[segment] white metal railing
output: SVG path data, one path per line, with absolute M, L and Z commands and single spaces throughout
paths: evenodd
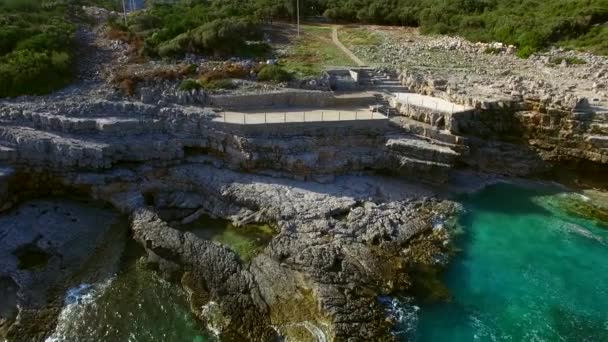
M 362 121 L 360 120 L 377 120 L 388 119 L 388 117 L 380 112 L 376 107 L 369 111 L 316 111 L 308 112 L 304 111 L 300 112 L 268 112 L 250 113 L 226 111 L 222 109 L 216 112 L 219 117 L 213 120 L 226 123 L 249 124 L 295 123 L 316 122 Z

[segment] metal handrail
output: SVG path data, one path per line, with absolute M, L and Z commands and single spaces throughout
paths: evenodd
M 370 109 L 370 116 L 365 115 L 357 111 L 349 112 L 335 111 L 334 116 L 337 112 L 337 120 L 325 114 L 325 110 L 313 115 L 305 111 L 299 112 L 290 112 L 289 118 L 295 118 L 300 117 L 302 121 L 289 120 L 287 112 L 276 112 L 270 113 L 266 111 L 258 113 L 228 112 L 223 108 L 215 112 L 223 117 L 220 120 L 224 123 L 259 124 L 287 123 L 290 122 L 295 123 L 300 122 L 304 123 L 315 122 L 329 122 L 369 120 L 376 120 L 389 119 L 390 112 L 384 113 L 386 117 L 375 117 L 375 113 L 382 113 L 380 110 L 381 105 L 378 103 Z

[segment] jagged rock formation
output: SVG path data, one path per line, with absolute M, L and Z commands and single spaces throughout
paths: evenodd
M 408 270 L 421 264 L 439 266 L 446 262 L 448 232 L 442 225 L 458 208 L 452 202 L 426 198 L 430 191 L 394 180 L 369 177 L 353 177 L 339 178 L 331 184 L 310 183 L 234 172 L 194 163 L 166 166 L 150 162 L 139 165 L 116 167 L 112 170 L 89 172 L 77 171 L 49 173 L 45 182 L 30 182 L 24 189 L 44 188 L 52 180 L 57 188 L 77 189 L 84 194 L 110 203 L 131 217 L 134 238 L 146 248 L 149 262 L 157 266 L 161 273 L 182 283 L 190 292 L 194 311 L 204 320 L 209 320 L 201 308 L 208 303 L 217 303 L 220 326 L 214 326 L 228 338 L 251 340 L 269 340 L 278 333 L 293 338 L 310 338 L 312 333 L 321 333 L 333 340 L 390 339 L 391 324 L 385 320 L 385 309 L 376 297 L 409 289 L 416 280 L 408 276 Z M 242 261 L 231 249 L 203 239 L 183 230 L 179 221 L 189 222 L 202 215 L 228 218 L 238 225 L 254 222 L 271 222 L 279 233 L 266 248 L 249 263 Z M 14 182 L 19 173 L 14 171 L 7 181 Z

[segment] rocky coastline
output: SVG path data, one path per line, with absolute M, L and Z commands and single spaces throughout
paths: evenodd
M 571 185 L 605 189 L 608 166 L 608 112 L 604 110 L 605 97 L 590 101 L 585 94 L 565 94 L 566 90 L 513 76 L 505 77 L 507 85 L 487 87 L 474 81 L 460 85 L 458 77 L 447 78 L 444 71 L 393 68 L 375 70 L 412 93 L 450 101 L 467 108 L 457 113 L 418 109 L 391 100 L 386 109 L 395 112 L 384 126 L 367 122 L 336 125 L 309 123 L 305 130 L 294 131 L 292 126 L 265 126 L 256 132 L 218 121 L 219 112 L 212 95 L 199 91 L 173 93 L 167 84 L 136 97 L 122 96 L 100 79 L 44 97 L 25 97 L 0 101 L 0 337 L 12 341 L 43 341 L 50 334 L 67 288 L 85 280 L 93 282 L 115 272 L 127 239 L 135 239 L 145 250 L 145 262 L 162 276 L 185 287 L 193 312 L 205 325 L 227 340 L 318 340 L 320 336 L 331 341 L 394 340 L 393 326 L 379 297 L 413 293 L 441 298 L 442 290 L 435 278 L 451 257 L 451 224 L 462 208 L 451 196 L 454 191 L 470 190 L 503 177 L 556 180 Z M 237 228 L 253 224 L 268 224 L 276 234 L 255 256 L 246 260 L 228 245 L 200 237 L 184 227 L 204 217 L 226 220 Z M 321 90 L 273 89 L 271 101 L 295 103 L 338 97 L 335 93 Z M 227 94 L 239 99 L 240 110 L 268 100 L 268 92 L 257 92 L 243 101 L 243 94 Z M 445 50 L 469 49 L 467 44 Z M 593 65 L 604 65 L 605 61 L 592 59 Z M 593 90 L 604 97 L 602 85 Z M 595 78 L 605 80 L 604 71 Z M 476 49 L 464 53 L 482 54 Z

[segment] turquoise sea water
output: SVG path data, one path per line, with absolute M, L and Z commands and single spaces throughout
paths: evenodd
M 444 280 L 451 292 L 451 301 L 439 303 L 417 302 L 417 325 L 409 330 L 409 339 L 423 341 L 608 341 L 608 226 L 601 222 L 567 215 L 560 208 L 559 204 L 572 199 L 581 200 L 548 187 L 525 187 L 508 184 L 498 184 L 461 199 L 467 211 L 461 218 L 462 230 L 455 245 L 461 249 L 445 273 Z

